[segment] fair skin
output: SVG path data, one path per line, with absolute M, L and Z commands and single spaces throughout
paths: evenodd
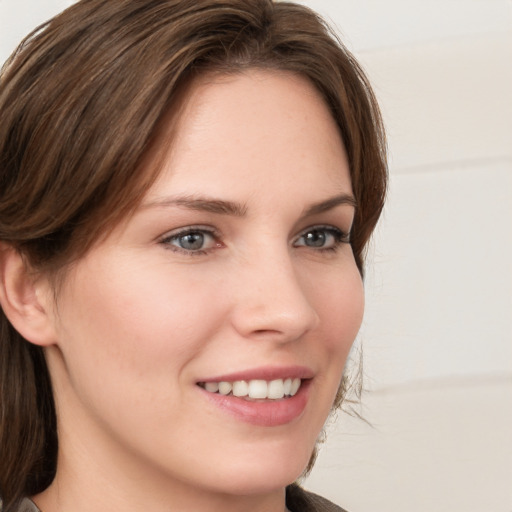
M 49 285 L 42 279 L 34 284 L 40 328 L 25 327 L 25 337 L 45 348 L 54 387 L 59 425 L 59 458 L 57 475 L 51 487 L 34 499 L 43 512 L 120 510 L 127 511 L 285 511 L 284 490 L 304 469 L 334 399 L 350 347 L 360 326 L 363 310 L 363 287 L 348 239 L 354 212 L 347 158 L 336 126 L 323 100 L 308 81 L 287 73 L 254 70 L 229 77 L 211 77 L 194 82 L 181 113 L 178 128 L 161 175 L 135 212 L 66 272 L 55 303 Z M 213 392 L 220 382 L 263 380 L 285 386 L 288 378 L 302 384 L 294 397 L 252 399 Z M 22 332 L 22 319 L 15 321 Z

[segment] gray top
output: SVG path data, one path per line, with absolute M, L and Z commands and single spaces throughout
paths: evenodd
M 30 499 L 26 498 L 24 499 L 23 499 L 19 507 L 17 512 L 41 512 L 38 508 Z
M 287 487 L 286 505 L 293 512 L 346 512 L 336 505 L 321 497 L 312 493 L 306 491 L 296 485 L 292 485 Z M 16 512 L 41 512 L 35 504 L 30 499 L 24 498 Z

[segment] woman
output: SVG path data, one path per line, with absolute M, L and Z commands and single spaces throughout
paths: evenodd
M 265 0 L 82 0 L 30 35 L 5 66 L 0 84 L 0 248 L 1 357 L 0 492 L 4 511 L 37 510 L 48 512 L 93 510 L 266 511 L 341 510 L 292 484 L 311 463 L 316 440 L 331 409 L 341 402 L 345 385 L 343 368 L 363 315 L 363 253 L 382 209 L 386 182 L 384 139 L 378 108 L 366 78 L 352 57 L 312 11 L 290 3 Z

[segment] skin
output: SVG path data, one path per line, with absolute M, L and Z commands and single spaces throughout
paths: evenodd
M 284 511 L 284 488 L 302 473 L 333 402 L 350 348 L 360 327 L 363 311 L 363 288 L 349 242 L 334 243 L 333 229 L 349 233 L 355 211 L 346 201 L 319 212 L 305 213 L 311 206 L 352 193 L 346 154 L 335 123 L 317 91 L 305 79 L 286 73 L 252 70 L 235 76 L 202 78 L 194 83 L 186 99 L 162 173 L 138 209 L 67 272 L 55 304 L 48 287 L 40 284 L 36 294 L 46 318 L 45 335 L 31 340 L 44 346 L 54 385 L 59 422 L 59 462 L 55 482 L 34 500 L 44 512 L 95 510 L 210 511 Z M 196 383 L 206 378 L 254 368 L 301 365 L 313 372 L 307 404 L 301 415 L 285 425 L 271 427 L 248 424 L 211 403 Z M 237 211 L 213 212 L 173 203 L 176 197 L 208 200 L 235 203 Z M 214 230 L 200 250 L 183 248 L 178 233 L 188 228 Z M 304 234 L 315 228 L 326 238 L 324 246 L 308 246 Z

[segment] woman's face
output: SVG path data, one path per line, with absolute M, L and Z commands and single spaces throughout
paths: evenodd
M 360 326 L 363 310 L 363 287 L 348 239 L 354 211 L 347 159 L 336 125 L 316 90 L 306 80 L 287 73 L 252 71 L 234 76 L 202 78 L 192 86 L 162 173 L 133 216 L 95 247 L 70 270 L 59 293 L 54 321 L 56 342 L 47 351 L 58 407 L 60 445 L 59 478 L 66 474 L 104 476 L 111 486 L 128 480 L 152 486 L 164 483 L 171 494 L 178 489 L 234 494 L 264 493 L 292 482 L 304 469 L 336 394 L 349 349 Z

